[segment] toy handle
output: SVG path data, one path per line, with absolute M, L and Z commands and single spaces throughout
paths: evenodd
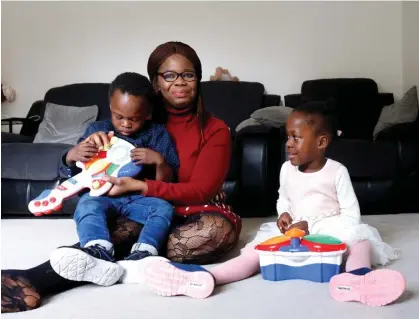
M 87 177 L 82 173 L 81 173 L 65 181 L 53 189 L 47 189 L 45 190 L 28 204 L 28 208 L 30 212 L 36 216 L 41 216 L 45 214 L 50 214 L 55 211 L 59 211 L 61 209 L 63 200 L 75 194 L 81 190 L 86 187 L 86 181 Z
M 284 235 L 291 238 L 300 238 L 305 236 L 305 231 L 301 230 L 297 228 L 293 228 L 287 231 L 286 231 Z

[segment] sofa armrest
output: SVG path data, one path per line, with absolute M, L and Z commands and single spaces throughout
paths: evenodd
M 0 120 L 3 122 L 1 123 L 8 123 L 16 121 L 20 121 L 22 122 L 26 120 L 26 118 L 18 117 L 11 117 L 13 118 L 8 118 Z
M 2 178 L 18 180 L 52 181 L 60 178 L 59 165 L 63 155 L 63 154 L 73 146 L 68 144 L 48 143 L 1 143 L 1 161 L 2 159 L 1 172 Z
M 43 100 L 38 100 L 33 103 L 22 126 L 20 133 L 21 135 L 30 136 L 34 136 L 37 134 L 39 126 L 42 121 L 44 114 L 45 108 L 44 106 L 45 104 Z
M 5 132 L 1 132 L 1 142 L 4 143 L 32 143 L 34 139 L 34 137 L 21 135 L 19 134 L 9 133 Z
M 403 142 L 414 143 L 419 144 L 418 140 L 419 132 L 419 121 L 414 121 L 416 122 L 403 123 L 395 125 L 385 129 L 378 134 L 376 140 L 385 141 L 399 142 Z
M 242 217 L 258 217 L 269 216 L 275 213 L 275 209 L 279 184 L 279 172 L 281 160 L 280 133 L 281 129 L 264 126 L 251 126 L 240 131 L 236 138 L 238 157 L 238 200 L 233 206 Z

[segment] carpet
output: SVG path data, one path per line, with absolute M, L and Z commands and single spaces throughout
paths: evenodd
M 166 298 L 155 295 L 140 285 L 117 285 L 105 288 L 92 285 L 87 285 L 44 299 L 44 303 L 39 309 L 15 314 L 2 314 L 2 317 L 11 319 L 86 318 L 93 319 L 120 318 L 151 319 L 155 318 L 204 319 L 234 318 L 251 319 L 289 318 L 326 319 L 388 319 L 392 318 L 405 319 L 414 319 L 419 317 L 419 214 L 363 216 L 363 221 L 377 228 L 385 241 L 394 247 L 401 249 L 401 258 L 387 267 L 403 273 L 406 277 L 408 289 L 398 302 L 385 307 L 375 308 L 356 303 L 339 303 L 330 298 L 328 291 L 328 285 L 298 280 L 293 281 L 273 282 L 264 281 L 260 275 L 235 283 L 216 288 L 213 296 L 203 300 L 196 300 L 185 297 Z M 73 220 L 3 219 L 1 223 L 1 269 L 17 268 L 21 269 L 34 266 L 46 260 L 52 250 L 61 245 L 73 244 L 78 241 Z M 262 222 L 273 221 L 274 218 L 253 218 L 244 220 L 244 228 L 238 247 L 224 259 L 231 258 L 239 253 L 239 249 L 252 239 Z

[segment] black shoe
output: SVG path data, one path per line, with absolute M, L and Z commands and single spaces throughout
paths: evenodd
M 108 252 L 103 246 L 97 244 L 97 245 L 82 248 L 78 248 L 78 249 L 83 251 L 95 258 L 100 259 L 106 261 L 113 262 L 115 263 L 116 261 L 113 255 Z
M 110 286 L 117 282 L 123 273 L 123 268 L 115 262 L 114 258 L 106 249 L 99 245 L 82 248 L 70 247 L 63 247 L 59 248 L 52 253 L 50 257 L 50 263 L 55 272 L 64 278 L 75 281 L 86 281 L 105 286 Z
M 128 256 L 123 259 L 126 260 L 133 260 L 131 261 L 141 260 L 147 257 L 153 256 L 150 252 L 146 251 L 142 251 L 136 250 L 132 252 Z

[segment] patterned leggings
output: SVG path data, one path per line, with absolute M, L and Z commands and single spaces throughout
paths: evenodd
M 202 264 L 206 264 L 214 262 L 234 247 L 238 240 L 240 230 L 227 218 L 222 214 L 206 212 L 202 214 L 176 220 L 172 232 L 169 236 L 167 247 L 167 258 L 173 261 Z M 71 289 L 86 283 L 66 280 L 55 273 L 48 260 L 44 263 L 29 270 L 5 270 L 1 272 L 1 312 L 16 312 L 29 310 L 37 308 L 41 305 L 42 297 Z M 116 259 L 122 259 L 127 256 L 140 233 L 143 226 L 120 216 L 116 221 L 109 222 L 109 227 L 114 245 Z

